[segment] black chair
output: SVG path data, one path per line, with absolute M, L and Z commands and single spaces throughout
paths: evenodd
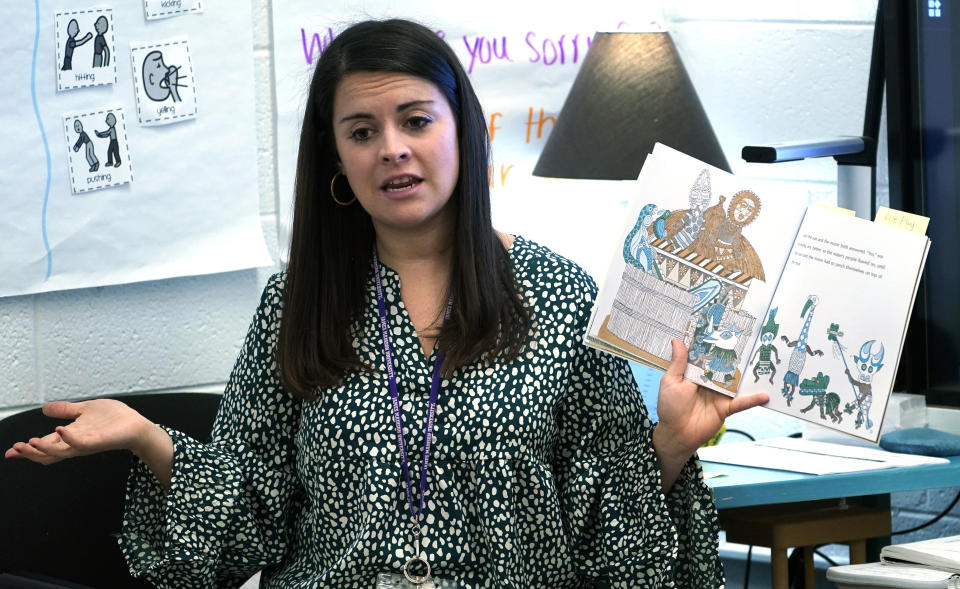
M 113 451 L 63 461 L 46 466 L 19 459 L 0 459 L 0 589 L 60 587 L 77 589 L 150 588 L 151 584 L 130 577 L 116 540 L 121 524 L 126 480 L 134 457 L 127 451 Z M 150 420 L 176 429 L 202 441 L 208 441 L 221 396 L 213 393 L 165 393 L 116 396 Z M 64 422 L 46 417 L 38 407 L 0 420 L 0 449 L 5 450 L 15 442 L 45 435 Z

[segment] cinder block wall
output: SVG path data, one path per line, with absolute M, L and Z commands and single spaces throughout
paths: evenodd
M 835 168 L 831 159 L 766 166 L 742 163 L 738 155 L 743 144 L 860 133 L 876 4 L 874 0 L 815 0 L 715 2 L 711 0 L 665 0 L 663 8 L 679 50 L 733 169 L 742 176 L 787 179 L 790 193 L 813 202 L 835 200 Z M 263 286 L 273 268 L 0 299 L 0 417 L 53 400 L 136 392 L 190 389 L 222 390 Z M 274 155 L 276 133 L 270 0 L 251 0 L 256 92 L 259 188 L 262 224 L 275 261 L 278 257 L 276 241 L 277 183 Z M 956 488 L 895 495 L 896 529 L 909 527 L 940 511 L 956 493 Z M 733 419 L 730 425 L 764 438 L 800 430 L 799 423 L 761 409 Z M 960 531 L 960 509 L 933 527 L 903 540 Z M 649 402 L 655 404 L 655 390 L 649 390 Z

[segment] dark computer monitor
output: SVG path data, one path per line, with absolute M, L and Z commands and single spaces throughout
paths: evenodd
M 928 405 L 960 406 L 960 239 L 960 3 L 949 0 L 881 0 L 883 16 L 889 159 L 890 207 L 924 215 L 931 219 L 928 231 L 932 244 L 910 326 L 895 390 L 926 394 Z

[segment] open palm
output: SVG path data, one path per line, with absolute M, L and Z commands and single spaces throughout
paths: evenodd
M 98 399 L 74 403 L 59 401 L 44 404 L 43 413 L 52 418 L 74 420 L 67 425 L 56 427 L 54 432 L 39 438 L 33 438 L 26 442 L 18 442 L 5 452 L 5 458 L 24 458 L 43 464 L 49 464 L 68 458 L 119 449 L 133 449 L 140 439 L 144 428 L 151 425 L 149 421 L 122 402 L 110 399 Z
M 672 342 L 672 356 L 671 363 L 661 380 L 657 406 L 657 412 L 660 422 L 659 427 L 666 428 L 677 451 L 690 455 L 713 436 L 720 428 L 727 417 L 735 413 L 762 404 L 768 400 L 768 395 L 761 393 L 732 397 L 716 392 L 684 378 L 683 374 L 686 368 L 687 349 L 679 339 Z

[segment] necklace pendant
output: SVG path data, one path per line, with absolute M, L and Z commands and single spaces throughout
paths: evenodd
M 406 579 L 415 586 L 426 589 L 424 586 L 428 587 L 432 587 L 431 578 L 431 567 L 422 552 L 421 547 L 421 527 L 419 518 L 413 518 L 411 521 L 411 530 L 413 534 L 413 542 L 414 556 L 409 559 L 405 564 L 403 568 L 403 573 Z
M 403 568 L 404 577 L 411 583 L 417 587 L 421 587 L 426 584 L 430 584 L 431 576 L 431 569 L 428 561 L 420 553 L 410 558 L 405 564 Z M 422 563 L 422 567 L 417 568 L 421 568 L 425 567 L 425 572 L 414 572 L 413 567 L 418 563 Z

